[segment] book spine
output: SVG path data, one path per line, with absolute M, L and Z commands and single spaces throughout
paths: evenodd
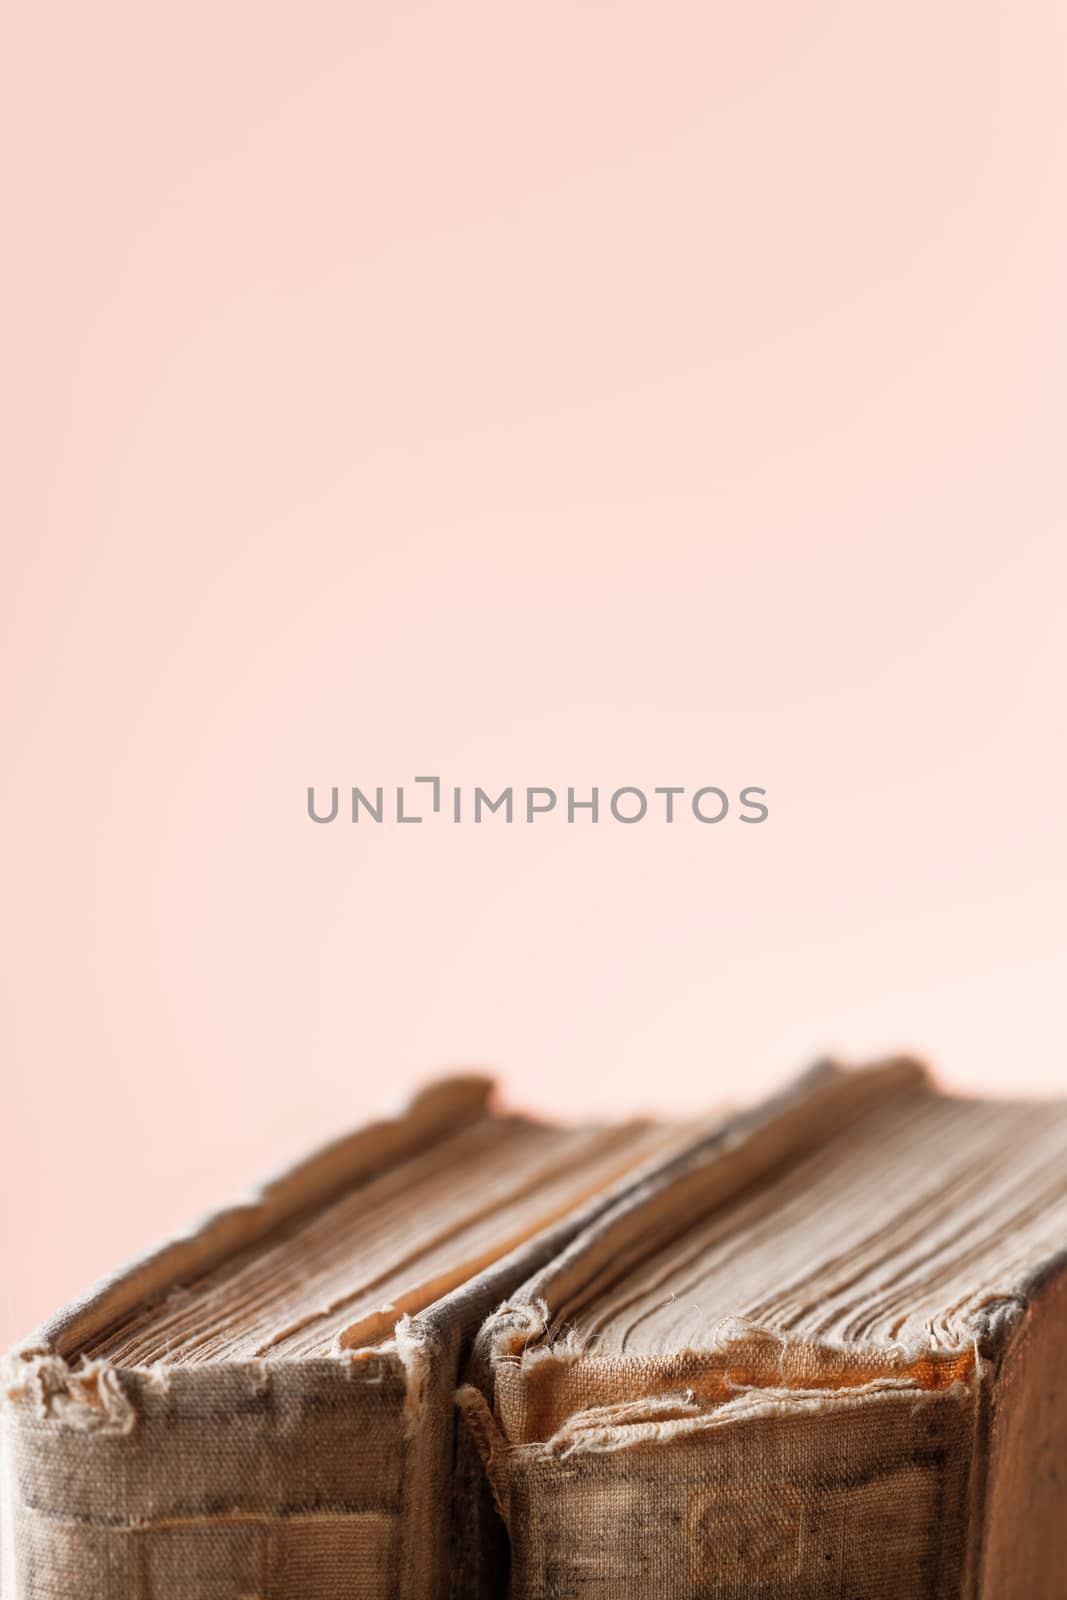
M 969 1482 L 975 1421 L 975 1390 L 962 1383 L 934 1393 L 888 1384 L 842 1393 L 753 1392 L 710 1412 L 700 1412 L 684 1393 L 637 1405 L 602 1407 L 572 1419 L 546 1442 L 509 1444 L 479 1392 L 467 1390 L 461 1402 L 471 1434 L 478 1442 L 511 1542 L 510 1600 L 645 1600 L 652 1594 L 708 1600 L 962 1600 L 970 1534 Z
M 396 1359 L 373 1357 L 357 1362 L 269 1363 L 128 1373 L 97 1365 L 72 1371 L 54 1356 L 22 1361 L 8 1383 L 4 1409 L 5 1537 L 5 1600 L 206 1600 L 210 1596 L 264 1600 L 384 1600 L 397 1594 L 397 1564 L 408 1448 L 406 1376 Z

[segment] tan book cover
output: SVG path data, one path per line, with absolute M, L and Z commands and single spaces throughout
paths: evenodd
M 451 1564 L 453 1400 L 461 1361 L 477 1326 L 517 1284 L 561 1250 L 572 1233 L 663 1150 L 702 1132 L 638 1122 L 569 1129 L 490 1111 L 487 1080 L 468 1076 L 436 1085 L 398 1114 L 367 1126 L 118 1274 L 49 1322 L 6 1360 L 3 1427 L 4 1600 L 390 1600 L 428 1600 L 448 1593 Z
M 671 1162 L 598 1217 L 484 1324 L 459 1401 L 508 1537 L 471 1579 L 468 1593 L 534 1600 L 647 1600 L 656 1595 L 721 1600 L 1049 1600 L 1067 1595 L 1067 1391 L 1060 1372 L 1067 1343 L 1067 1105 L 961 1100 L 938 1093 L 919 1064 L 901 1059 L 854 1074 L 824 1067 L 772 1102 L 733 1121 L 703 1150 Z

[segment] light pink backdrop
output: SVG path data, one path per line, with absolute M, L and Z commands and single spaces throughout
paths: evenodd
M 3 165 L 3 934 L 2 1341 L 131 1251 L 427 1074 L 453 1063 L 492 1063 L 514 1100 L 564 1112 L 687 1107 L 760 1091 L 825 1047 L 857 1056 L 904 1044 L 928 1051 L 954 1085 L 1063 1090 L 1065 601 L 1067 20 L 1059 0 L 646 4 L 45 3 L 11 13 L 0 100 Z M 435 771 L 460 784 L 764 784 L 773 812 L 766 827 L 315 828 L 305 819 L 305 785 L 388 784 Z

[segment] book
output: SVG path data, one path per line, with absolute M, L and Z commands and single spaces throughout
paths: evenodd
M 567 1127 L 492 1112 L 486 1079 L 467 1075 L 431 1087 L 400 1112 L 359 1130 L 121 1272 L 55 1317 L 7 1358 L 3 1414 L 3 1594 L 10 1600 L 289 1600 L 426 1600 L 449 1593 L 452 1535 L 454 1394 L 471 1335 L 517 1284 L 563 1248 L 571 1233 L 668 1148 L 702 1137 L 699 1125 L 669 1128 L 641 1120 L 609 1126 Z
M 824 1066 L 763 1107 L 744 1113 L 699 1151 L 675 1157 L 592 1220 L 483 1324 L 459 1398 L 468 1439 L 482 1462 L 506 1536 L 472 1575 L 468 1593 L 534 1600 L 646 1600 L 659 1596 L 749 1600 L 1063 1600 L 1067 1586 L 1067 1105 L 969 1100 L 938 1093 L 921 1065 L 904 1059 L 852 1074 Z

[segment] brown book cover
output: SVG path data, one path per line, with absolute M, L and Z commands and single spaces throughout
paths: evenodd
M 118 1274 L 50 1321 L 7 1359 L 3 1388 L 5 1600 L 379 1600 L 443 1596 L 450 1584 L 454 1394 L 462 1358 L 483 1319 L 662 1150 L 701 1131 L 636 1122 L 608 1127 L 566 1128 L 490 1112 L 487 1080 L 469 1076 L 438 1084 L 400 1113 L 357 1131 Z
M 856 1074 L 821 1068 L 780 1098 L 735 1120 L 704 1150 L 669 1163 L 588 1226 L 482 1327 L 460 1404 L 506 1531 L 507 1574 L 496 1557 L 476 1575 L 467 1592 L 533 1600 L 645 1600 L 662 1595 L 741 1600 L 1053 1600 L 1067 1593 L 1067 1392 L 1059 1378 L 1067 1334 L 1067 1106 L 970 1101 L 939 1094 L 917 1063 L 897 1060 Z

